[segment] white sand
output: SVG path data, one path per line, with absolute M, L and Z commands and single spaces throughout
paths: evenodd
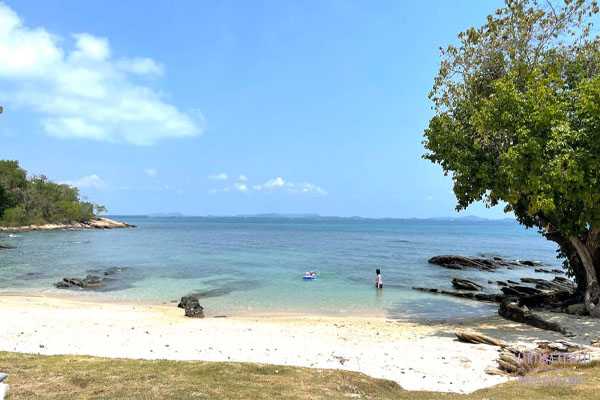
M 75 354 L 125 358 L 222 361 L 233 361 L 343 369 L 361 372 L 373 377 L 397 381 L 404 389 L 438 391 L 469 392 L 503 382 L 508 378 L 484 374 L 484 368 L 495 365 L 497 347 L 460 343 L 448 333 L 455 331 L 453 327 L 436 325 L 428 326 L 390 321 L 380 318 L 301 316 L 285 317 L 278 316 L 190 319 L 183 316 L 183 311 L 173 306 L 153 306 L 97 303 L 38 297 L 0 296 L 0 351 L 6 351 L 45 354 Z

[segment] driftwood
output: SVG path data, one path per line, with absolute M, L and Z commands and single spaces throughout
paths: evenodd
M 540 340 L 535 342 L 535 347 L 512 344 L 507 344 L 503 346 L 496 361 L 499 367 L 500 373 L 505 373 L 519 375 L 525 375 L 528 371 L 538 369 L 552 369 L 553 364 L 562 363 L 558 368 L 564 367 L 564 363 L 573 363 L 573 360 L 579 360 L 579 362 L 589 362 L 592 358 L 596 359 L 600 354 L 596 352 L 592 355 L 589 348 L 565 340 L 549 341 Z M 486 369 L 486 373 L 493 374 L 499 374 L 494 368 Z M 560 356 L 567 354 L 574 357 L 566 360 Z
M 455 334 L 459 340 L 464 342 L 476 344 L 486 344 L 496 346 L 501 346 L 505 345 L 505 342 L 485 335 L 472 332 L 456 332 Z

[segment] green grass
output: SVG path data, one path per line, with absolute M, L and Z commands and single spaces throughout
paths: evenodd
M 111 359 L 81 356 L 46 356 L 0 352 L 0 371 L 10 373 L 7 382 L 12 387 L 6 400 L 29 399 L 117 399 L 121 398 L 150 399 L 333 399 L 361 398 L 366 399 L 459 399 L 463 400 L 544 399 L 600 399 L 600 363 L 567 372 L 573 375 L 584 375 L 585 388 L 521 388 L 513 381 L 468 395 L 404 391 L 394 382 L 371 378 L 359 373 L 336 370 L 316 369 L 245 363 L 224 363 L 192 361 L 163 361 Z

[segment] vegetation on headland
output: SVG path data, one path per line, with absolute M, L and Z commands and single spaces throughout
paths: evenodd
M 524 387 L 513 381 L 466 395 L 451 393 L 416 391 L 406 391 L 394 382 L 372 378 L 360 373 L 341 370 L 319 369 L 259 364 L 191 361 L 141 360 L 111 359 L 72 355 L 50 356 L 0 352 L 0 370 L 10 374 L 6 381 L 10 386 L 9 399 L 123 399 L 127 398 L 146 399 L 186 399 L 193 398 L 216 399 L 345 399 L 352 398 L 433 400 L 437 399 L 456 400 L 474 400 L 545 399 L 552 398 L 571 399 L 596 398 L 600 384 L 600 366 L 595 362 L 575 367 L 569 370 L 538 374 L 583 376 L 583 387 Z
M 443 48 L 441 66 L 430 95 L 436 113 L 425 132 L 425 158 L 441 165 L 445 173 L 452 175 L 458 210 L 464 209 L 472 203 L 483 200 L 488 207 L 506 202 L 505 212 L 514 212 L 518 221 L 528 227 L 537 227 L 541 234 L 559 245 L 559 257 L 565 257 L 565 266 L 575 279 L 588 311 L 593 317 L 600 317 L 600 150 L 600 36 L 593 35 L 592 22 L 600 10 L 596 1 L 572 0 L 559 2 L 530 0 L 506 0 L 506 7 L 487 17 L 487 23 L 479 28 L 471 28 L 459 34 L 460 45 Z
M 28 177 L 26 171 L 20 167 L 18 161 L 0 160 L 0 226 L 7 226 L 16 227 L 34 224 L 86 222 L 92 219 L 100 212 L 106 211 L 105 207 L 80 199 L 79 190 L 66 184 L 58 184 L 51 181 L 42 175 Z

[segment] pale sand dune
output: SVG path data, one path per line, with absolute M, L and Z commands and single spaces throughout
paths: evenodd
M 448 325 L 401 323 L 380 318 L 302 316 L 284 317 L 278 316 L 190 319 L 183 317 L 183 310 L 170 306 L 131 305 L 98 303 L 39 297 L 0 296 L 0 350 L 7 351 L 46 354 L 74 354 L 126 358 L 254 362 L 359 371 L 373 377 L 397 381 L 404 389 L 417 390 L 467 392 L 505 382 L 508 378 L 486 375 L 483 369 L 494 364 L 497 354 L 497 347 L 459 343 L 450 333 L 456 329 Z

